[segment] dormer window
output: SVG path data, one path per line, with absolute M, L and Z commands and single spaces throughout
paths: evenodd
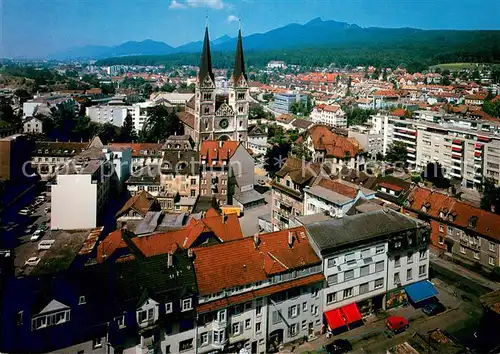
M 115 317 L 115 321 L 118 328 L 125 328 L 125 317 L 126 316 L 123 315 Z
M 86 298 L 85 296 L 81 296 L 80 295 L 78 304 L 81 305 L 85 304 L 86 302 Z
M 139 324 L 144 323 L 150 321 L 154 319 L 154 308 L 152 308 L 145 310 L 141 310 L 137 311 L 137 321 Z
M 471 228 L 475 228 L 478 220 L 478 217 L 476 216 L 471 216 L 468 221 L 468 226 Z
M 422 211 L 427 212 L 430 210 L 431 206 L 432 205 L 428 202 L 427 202 L 423 204 L 422 207 Z
M 192 299 L 190 298 L 186 299 L 182 299 L 181 302 L 181 311 L 188 311 L 192 309 Z
M 169 302 L 165 304 L 165 313 L 172 313 L 173 311 L 173 303 L 171 302 Z

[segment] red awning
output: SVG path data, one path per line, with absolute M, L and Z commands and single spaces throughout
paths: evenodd
M 475 157 L 481 157 L 481 152 L 477 151 L 475 151 L 474 154 Z
M 490 139 L 488 137 L 478 136 L 478 140 L 483 141 L 484 141 L 488 142 Z
M 460 140 L 454 140 L 452 141 L 454 145 L 455 144 L 461 145 L 462 143 L 462 141 Z
M 476 149 L 481 149 L 482 148 L 482 144 L 478 143 L 476 143 L 475 146 Z
M 340 309 L 333 309 L 335 310 L 328 311 L 324 313 L 324 315 L 327 321 L 330 330 L 334 330 L 335 329 L 346 325 L 346 321 Z
M 460 147 L 452 147 L 452 151 L 454 151 L 461 152 L 462 148 Z
M 341 308 L 341 310 L 344 315 L 346 319 L 348 324 L 350 324 L 361 320 L 362 316 L 355 302 L 345 306 Z

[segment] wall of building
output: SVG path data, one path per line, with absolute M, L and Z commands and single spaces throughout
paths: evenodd
M 235 193 L 243 192 L 245 191 L 252 190 L 254 185 L 254 162 L 252 158 L 248 152 L 243 145 L 239 145 L 233 155 L 230 159 L 230 165 L 233 171 L 233 174 L 236 180 Z

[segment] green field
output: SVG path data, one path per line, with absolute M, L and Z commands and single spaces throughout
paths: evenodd
M 431 67 L 432 69 L 439 68 L 442 70 L 447 69 L 451 71 L 455 71 L 463 69 L 473 69 L 476 65 L 476 63 L 447 63 L 443 64 L 440 64 L 432 66 Z

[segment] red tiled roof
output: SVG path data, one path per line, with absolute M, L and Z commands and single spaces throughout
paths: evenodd
M 202 160 L 206 160 L 207 166 L 222 166 L 223 164 L 223 160 L 229 160 L 232 156 L 240 144 L 240 142 L 234 141 L 220 141 L 206 140 L 202 142 L 200 149 L 200 156 Z M 215 165 L 213 163 L 213 161 L 217 161 Z
M 482 100 L 486 99 L 487 95 L 487 94 L 478 93 L 476 94 L 467 95 L 466 94 L 465 99 L 472 100 Z
M 310 266 L 322 262 L 316 254 L 310 244 L 304 227 L 298 227 L 260 235 L 260 243 L 256 249 L 253 236 L 209 247 L 202 247 L 194 249 L 195 258 L 194 265 L 200 294 L 210 294 L 234 287 L 266 280 L 269 275 L 283 272 L 287 270 Z M 289 231 L 293 236 L 293 247 L 288 246 Z
M 399 192 L 403 190 L 404 190 L 404 188 L 400 186 L 392 184 L 385 182 L 381 182 L 377 184 L 379 185 L 377 186 L 382 187 L 395 191 L 395 192 Z
M 429 215 L 435 219 L 440 220 L 440 211 L 444 211 L 447 222 L 463 229 L 475 230 L 474 232 L 493 239 L 500 241 L 500 215 L 495 214 L 478 208 L 460 201 L 450 196 L 425 188 L 418 187 L 411 191 L 407 199 L 408 203 L 406 207 L 420 213 L 424 213 L 422 206 L 429 202 L 430 206 L 425 214 Z M 475 227 L 469 227 L 469 218 L 476 215 L 477 220 Z M 447 216 L 451 215 L 456 215 L 454 221 L 450 221 Z
M 356 189 L 341 183 L 337 181 L 325 179 L 323 177 L 318 183 L 318 185 L 322 187 L 330 190 L 350 198 L 354 198 L 356 197 L 358 192 Z
M 113 148 L 131 148 L 133 157 L 149 156 L 154 155 L 161 155 L 161 149 L 163 145 L 162 143 L 112 143 L 108 145 Z M 149 154 L 145 154 L 141 152 L 146 150 Z
M 185 227 L 179 230 L 162 233 L 157 233 L 146 236 L 136 237 L 130 239 L 146 257 L 168 253 L 174 245 L 187 249 L 191 247 L 201 234 L 211 232 L 222 242 L 232 241 L 243 238 L 238 218 L 236 214 L 226 215 L 224 223 L 222 216 L 214 209 L 209 209 L 203 218 L 199 220 L 191 219 L 190 223 Z M 118 229 L 109 234 L 101 243 L 98 247 L 97 254 L 97 261 L 100 263 L 113 254 L 118 249 L 127 248 L 127 244 L 122 238 L 122 230 Z
M 392 115 L 400 117 L 404 117 L 406 114 L 406 110 L 402 109 L 403 108 L 399 108 L 395 110 L 392 113 Z
M 191 114 L 187 112 L 178 112 L 177 115 L 180 121 L 185 125 L 191 128 L 194 128 L 194 122 L 195 118 L 194 115 Z
M 392 97 L 399 97 L 399 93 L 397 91 L 391 90 L 378 90 L 373 93 L 373 96 L 377 96 Z
M 151 206 L 156 202 L 156 198 L 146 191 L 142 190 L 127 200 L 127 201 L 124 205 L 116 215 L 117 219 L 118 218 L 125 213 L 127 213 L 131 208 L 137 212 L 145 218 L 147 212 L 150 211 Z
M 352 157 L 355 157 L 360 151 L 349 139 L 345 137 L 332 132 L 329 127 L 321 125 L 315 125 L 309 129 L 309 134 L 313 140 L 314 150 L 325 150 L 327 156 L 332 156 L 338 158 L 345 158 L 347 154 Z
M 201 304 L 197 306 L 196 311 L 201 314 L 213 311 L 233 305 L 243 303 L 253 299 L 269 295 L 290 289 L 298 287 L 316 283 L 324 280 L 324 274 L 314 274 L 286 282 L 255 290 L 247 292 L 237 295 Z

